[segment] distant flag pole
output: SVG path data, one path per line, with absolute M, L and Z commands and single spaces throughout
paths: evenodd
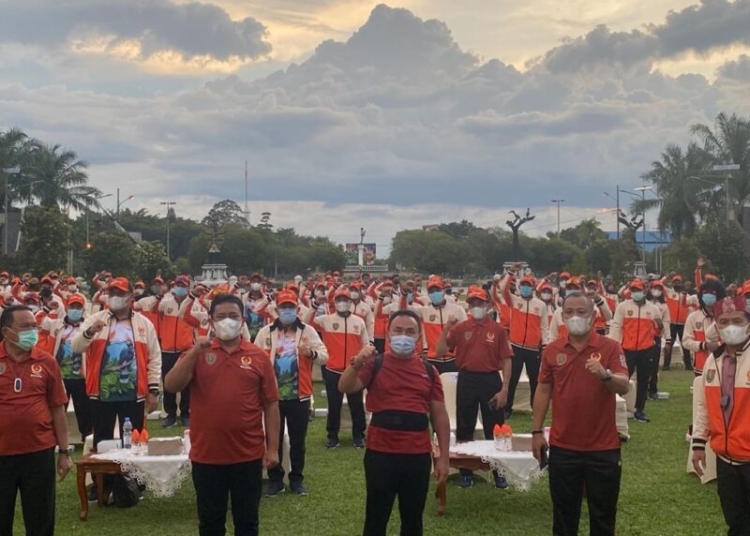
M 245 164 L 245 214 L 247 226 L 250 226 L 249 206 L 248 203 L 248 163 L 246 159 Z

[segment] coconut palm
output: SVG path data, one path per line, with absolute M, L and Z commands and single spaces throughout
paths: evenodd
M 29 140 L 26 134 L 18 128 L 13 128 L 0 133 L 0 169 L 12 168 L 18 166 L 22 166 L 25 162 Z M 17 197 L 14 186 L 19 183 L 20 178 L 14 178 L 8 185 L 9 200 L 12 204 L 13 199 Z M 5 181 L 9 179 L 3 172 L 0 176 L 3 182 L 0 185 L 0 204 L 4 203 L 5 189 Z

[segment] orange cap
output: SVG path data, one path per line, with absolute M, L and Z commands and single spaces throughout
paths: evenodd
M 350 293 L 348 289 L 345 288 L 337 290 L 334 294 L 334 300 L 335 300 L 341 297 L 344 297 L 348 299 L 351 299 Z
M 68 298 L 65 306 L 69 306 L 73 304 L 78 304 L 84 307 L 86 303 L 86 299 L 82 294 L 78 293 L 74 293 L 76 294 L 71 294 Z
M 473 299 L 479 299 L 486 302 L 488 299 L 486 291 L 480 287 L 476 285 L 469 286 L 467 297 L 467 301 Z
M 529 284 L 532 286 L 535 286 L 536 282 L 535 278 L 530 275 L 526 275 L 521 278 L 519 285 L 524 283 Z
M 563 272 L 559 274 L 559 279 L 569 279 L 570 277 L 570 273 L 566 272 Z
M 438 276 L 433 276 L 428 279 L 427 285 L 427 289 L 434 288 L 444 289 L 444 284 L 442 278 Z
M 124 292 L 130 292 L 130 285 L 128 279 L 124 277 L 119 277 L 110 281 L 108 285 L 107 289 L 116 289 L 120 290 Z
M 284 290 L 279 292 L 276 298 L 276 302 L 278 306 L 287 303 L 292 304 L 296 306 L 298 303 L 297 295 L 293 291 L 289 290 Z
M 628 288 L 631 290 L 643 290 L 645 289 L 644 284 L 640 279 L 634 279 L 630 284 Z

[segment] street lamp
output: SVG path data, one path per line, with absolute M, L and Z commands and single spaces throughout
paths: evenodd
M 91 246 L 90 241 L 90 230 L 89 221 L 90 209 L 87 205 L 86 210 L 86 249 L 90 249 Z M 93 198 L 97 201 L 104 198 L 110 197 L 114 194 L 106 194 L 100 195 Z
M 608 197 L 616 201 L 616 205 L 617 211 L 616 215 L 617 227 L 617 239 L 619 242 L 620 236 L 620 203 L 619 194 L 620 192 L 619 185 L 617 185 L 617 193 L 616 198 L 607 192 L 603 192 L 603 195 Z
M 126 203 L 126 202 L 135 198 L 135 196 L 131 195 L 125 199 L 121 202 L 120 199 L 120 190 L 121 189 L 117 188 L 117 192 L 116 203 L 117 201 L 116 210 L 116 220 L 119 224 L 119 221 L 120 207 Z
M 717 165 L 712 166 L 712 171 L 717 172 L 727 172 L 724 177 L 725 187 L 725 198 L 727 214 L 727 223 L 732 222 L 733 216 L 730 210 L 729 187 L 729 179 L 733 177 L 731 177 L 731 172 L 740 170 L 740 165 L 732 163 L 733 164 L 729 164 Z
M 557 237 L 559 240 L 560 236 L 560 210 L 561 204 L 565 202 L 565 200 L 563 199 L 552 199 L 551 202 L 557 204 Z
M 646 260 L 646 230 L 645 207 L 645 192 L 653 189 L 649 186 L 643 186 L 632 189 L 635 191 L 641 192 L 642 207 L 643 227 L 642 233 L 643 241 L 643 252 L 642 259 L 645 264 Z
M 160 202 L 161 205 L 165 205 L 167 209 L 167 233 L 166 248 L 167 258 L 171 260 L 170 255 L 170 223 L 169 219 L 171 206 L 177 204 L 177 202 L 166 201 L 168 202 Z
M 9 183 L 10 175 L 15 175 L 19 174 L 21 170 L 19 166 L 7 168 L 2 168 L 3 174 L 6 175 L 5 185 L 4 206 L 5 219 L 4 230 L 3 253 L 6 257 L 8 254 L 8 245 L 9 237 L 8 233 L 9 225 Z

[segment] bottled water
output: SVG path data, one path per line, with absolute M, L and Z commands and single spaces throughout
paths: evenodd
M 131 449 L 132 443 L 132 437 L 133 427 L 129 417 L 126 417 L 123 426 L 123 436 L 122 440 L 124 449 Z

